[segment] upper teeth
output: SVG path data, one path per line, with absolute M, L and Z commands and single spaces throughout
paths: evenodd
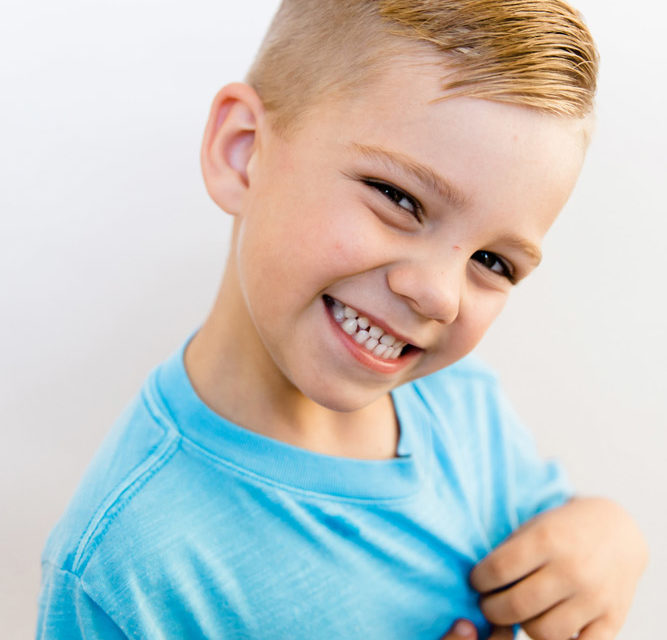
M 371 324 L 368 318 L 361 316 L 359 312 L 349 306 L 345 306 L 333 298 L 332 315 L 346 333 L 354 337 L 355 341 L 362 345 L 375 355 L 384 359 L 397 359 L 407 343 L 399 340 L 394 336 L 385 332 L 379 327 Z

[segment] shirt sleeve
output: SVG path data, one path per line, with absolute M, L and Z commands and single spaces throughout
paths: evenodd
M 573 491 L 562 466 L 554 460 L 545 460 L 539 453 L 532 435 L 521 422 L 499 385 L 495 384 L 491 391 L 492 396 L 489 409 L 491 430 L 489 437 L 490 448 L 489 455 L 494 470 L 492 480 L 495 518 L 493 536 L 493 547 L 522 524 L 545 510 L 562 505 L 572 497 Z
M 116 624 L 84 590 L 77 575 L 45 563 L 43 567 L 43 579 L 39 602 L 39 611 L 36 638 L 40 640 L 46 640 L 67 638 L 69 640 L 91 640 L 95 639 L 112 640 L 125 640 L 126 637 Z

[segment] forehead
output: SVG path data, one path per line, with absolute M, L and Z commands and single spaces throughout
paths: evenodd
M 342 163 L 353 158 L 373 163 L 373 154 L 368 149 L 383 149 L 429 175 L 439 178 L 472 207 L 492 207 L 506 215 L 531 207 L 553 217 L 564 204 L 577 178 L 584 157 L 589 121 L 543 113 L 531 108 L 475 98 L 449 97 L 442 92 L 443 64 L 441 57 L 403 56 L 354 94 L 324 99 L 309 110 L 292 141 L 299 153 Z
M 577 118 L 556 115 L 518 104 L 456 95 L 443 89 L 450 74 L 455 72 L 442 54 L 434 54 L 429 48 L 410 44 L 391 54 L 374 72 L 365 75 L 363 83 L 347 86 L 339 91 L 323 92 L 322 97 L 307 108 L 296 130 L 312 125 L 319 127 L 333 123 L 336 127 L 342 123 L 361 132 L 371 134 L 390 129 L 396 134 L 412 131 L 415 135 L 425 122 L 448 124 L 450 132 L 457 128 L 478 128 L 479 121 L 475 122 L 474 114 L 467 111 L 472 108 L 478 113 L 485 109 L 499 134 L 501 128 L 511 131 L 519 137 L 524 133 L 550 130 L 561 135 L 561 139 L 577 143 L 579 152 L 585 152 L 592 127 L 593 117 Z

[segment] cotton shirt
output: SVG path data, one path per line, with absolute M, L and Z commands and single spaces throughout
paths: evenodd
M 490 631 L 478 608 L 478 596 L 467 583 L 470 570 L 517 526 L 544 509 L 563 503 L 571 494 L 559 466 L 539 459 L 532 441 L 501 394 L 494 374 L 470 358 L 391 392 L 401 431 L 396 458 L 385 460 L 359 460 L 317 454 L 246 430 L 213 413 L 196 395 L 183 365 L 183 347 L 150 375 L 139 394 L 112 429 L 86 473 L 68 509 L 49 537 L 43 556 L 43 581 L 39 603 L 38 638 L 95 638 L 356 639 L 437 640 L 460 616 L 473 620 L 485 639 Z

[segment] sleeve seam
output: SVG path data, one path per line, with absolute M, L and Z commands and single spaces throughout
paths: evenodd
M 91 600 L 114 625 L 124 637 L 129 638 L 129 637 L 113 615 L 94 597 L 89 592 L 84 586 L 83 581 L 79 575 L 69 570 L 50 561 L 46 561 L 42 564 L 51 566 L 53 570 L 69 576 L 74 579 L 74 580 L 85 596 Z
M 177 448 L 179 438 L 177 434 L 166 434 L 165 438 L 142 463 L 131 472 L 122 483 L 109 493 L 103 505 L 91 519 L 78 542 L 70 573 L 81 577 L 89 559 L 101 542 L 105 534 L 110 526 L 123 509 L 138 492 L 169 460 Z

